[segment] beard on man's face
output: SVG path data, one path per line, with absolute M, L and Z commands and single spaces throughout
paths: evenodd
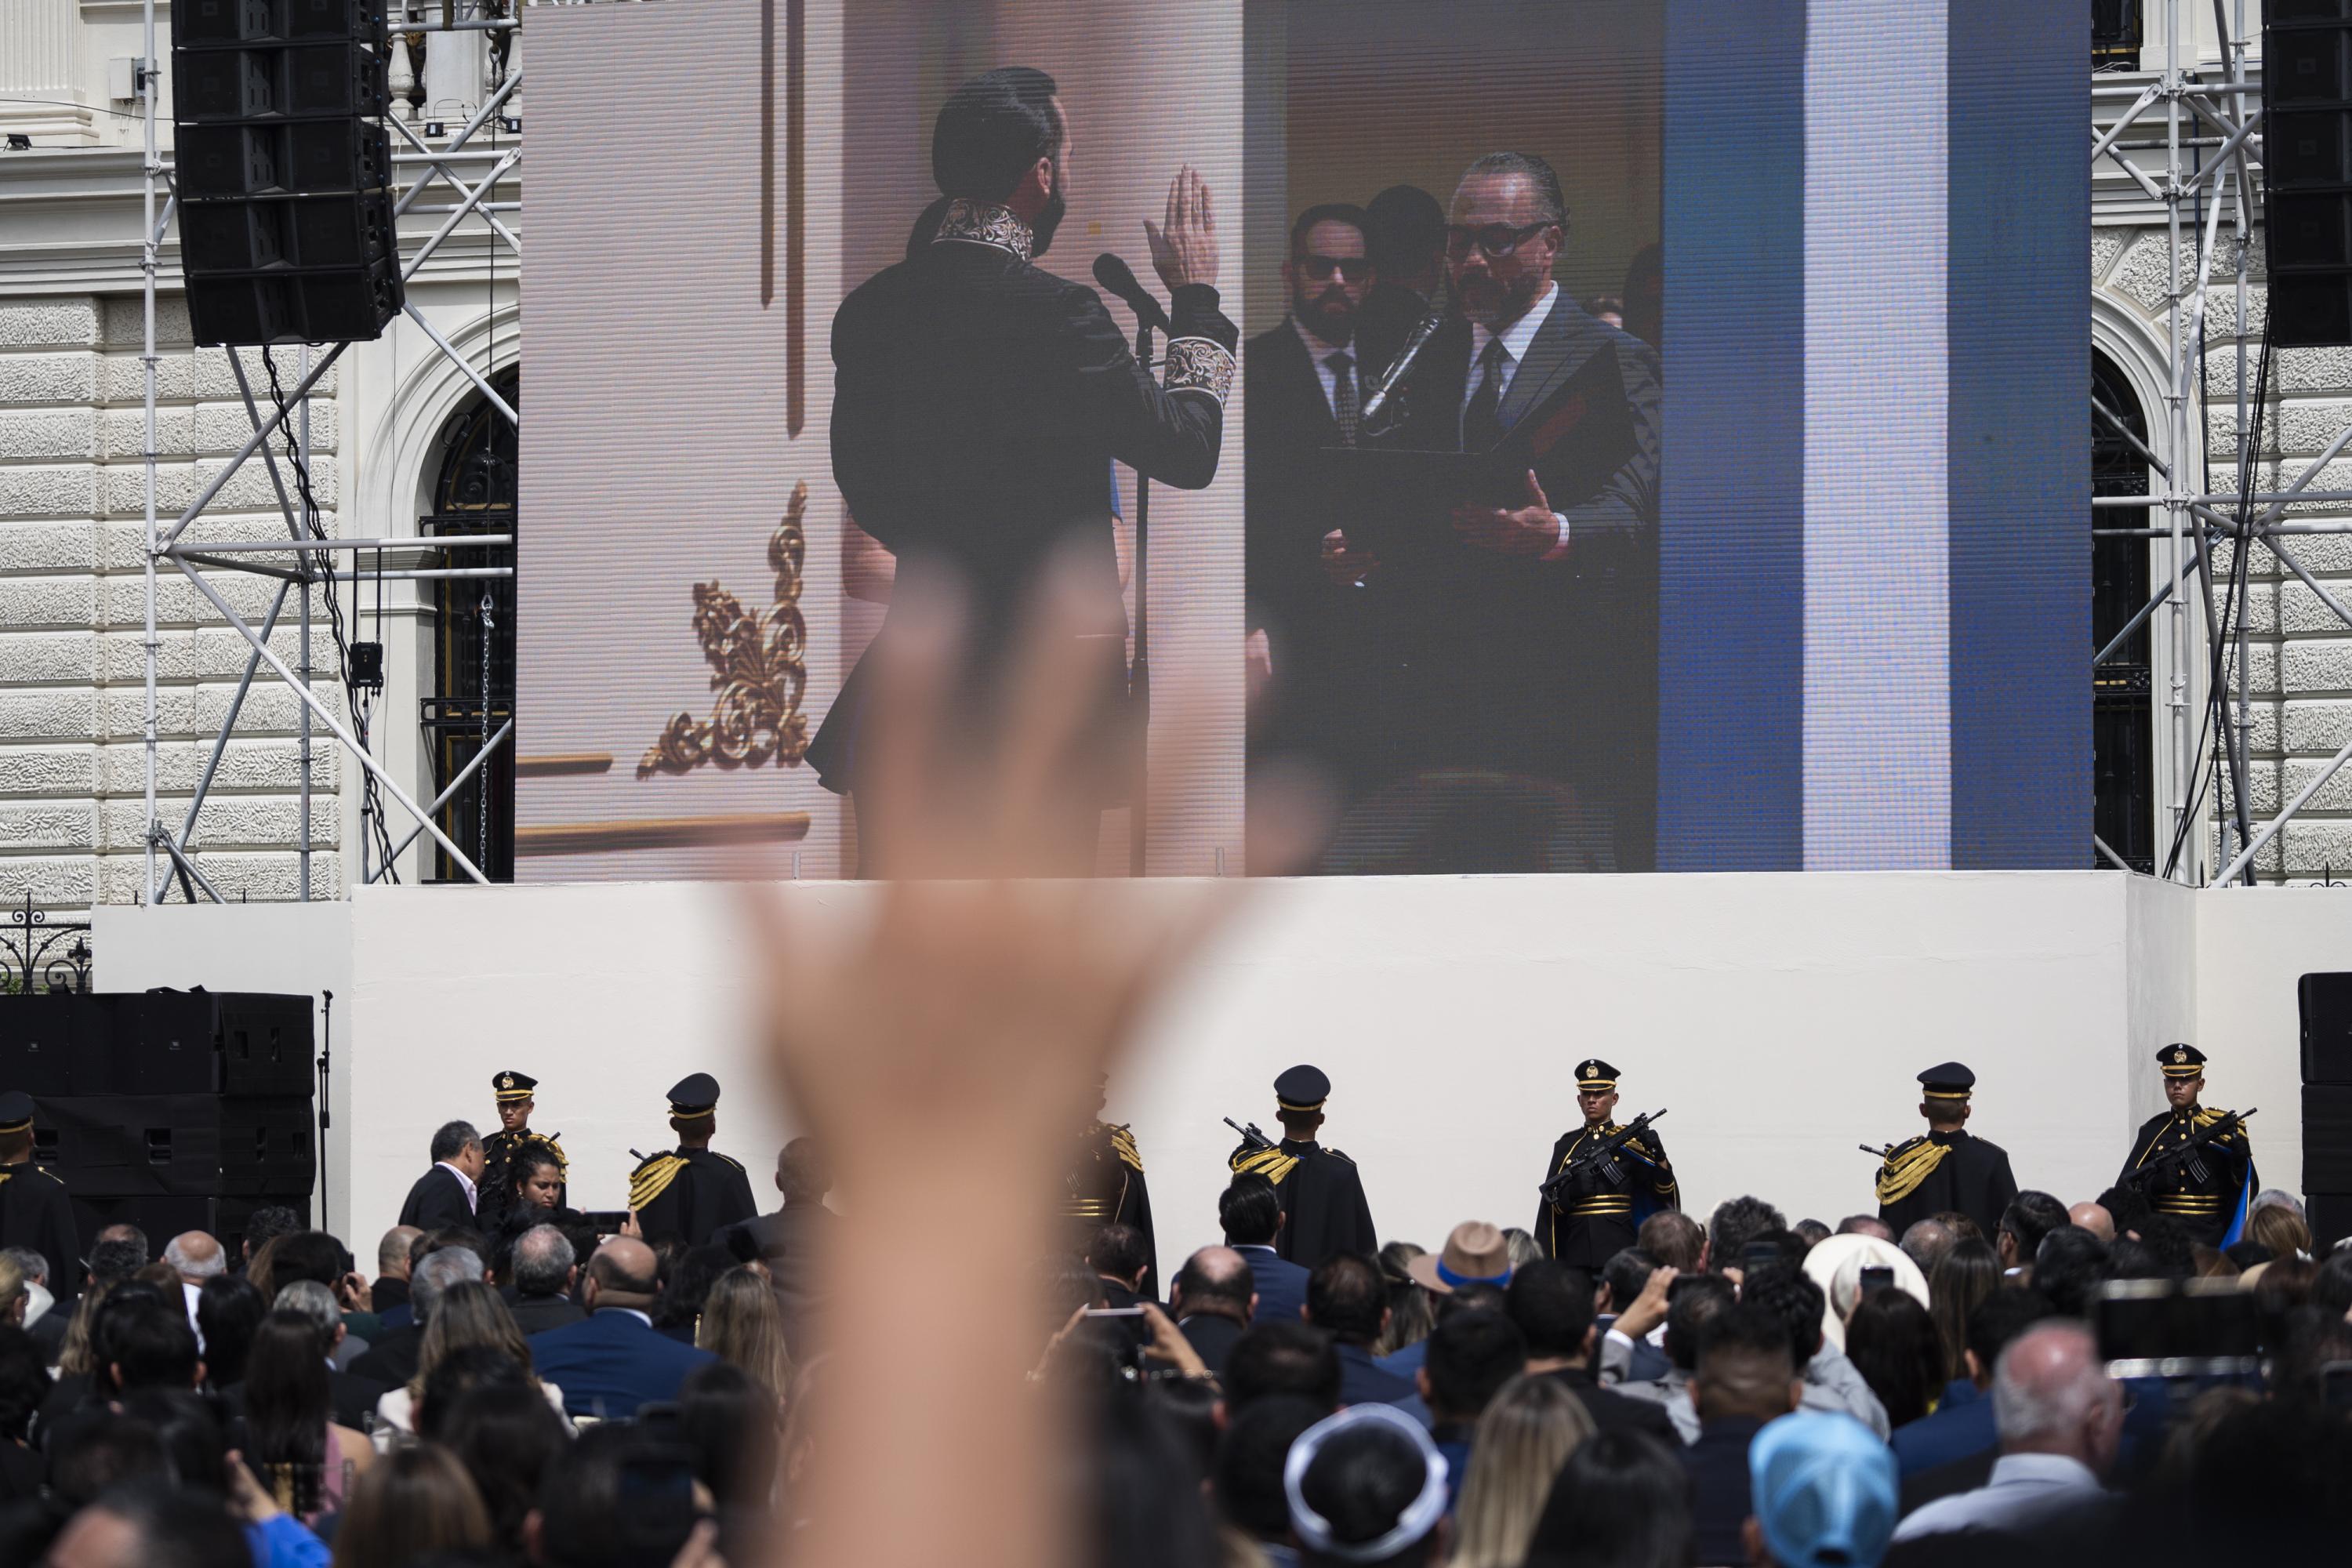
M 1538 272 L 1530 270 L 1505 279 L 1490 271 L 1461 274 L 1452 279 L 1453 290 L 1465 317 L 1483 326 L 1516 320 L 1526 312 L 1540 292 L 1545 279 Z
M 1338 346 L 1349 342 L 1358 306 L 1336 279 L 1317 293 L 1307 286 L 1294 293 L 1294 308 L 1299 317 L 1322 342 Z

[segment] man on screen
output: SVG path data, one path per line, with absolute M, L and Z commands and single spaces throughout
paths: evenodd
M 895 555 L 892 617 L 928 584 L 948 584 L 964 605 L 971 655 L 963 706 L 976 737 L 988 738 L 1012 632 L 1030 612 L 1046 564 L 1068 552 L 1083 567 L 1099 626 L 1070 652 L 1099 669 L 1102 719 L 1060 764 L 1083 770 L 1092 805 L 1069 824 L 1066 851 L 1048 870 L 1085 870 L 1096 844 L 1100 809 L 1126 788 L 1136 757 L 1123 725 L 1126 630 L 1107 475 L 1114 458 L 1178 489 L 1204 489 L 1216 472 L 1238 331 L 1218 309 L 1216 228 L 1208 187 L 1189 166 L 1171 184 L 1164 225 L 1144 222 L 1156 270 L 1171 293 L 1164 383 L 1155 384 L 1094 292 L 1037 268 L 1068 205 L 1076 137 L 1053 79 L 1031 68 L 1004 68 L 971 79 L 951 94 L 934 124 L 933 171 L 948 205 L 930 245 L 855 289 L 835 317 L 832 452 L 835 479 L 857 523 Z M 860 795 L 858 726 L 866 671 L 864 660 L 845 682 L 807 757 L 826 787 Z M 861 873 L 889 874 L 892 826 L 860 810 Z
M 1586 315 L 1553 280 L 1569 221 L 1557 174 L 1539 156 L 1498 152 L 1474 162 L 1453 195 L 1445 233 L 1445 276 L 1454 310 L 1413 361 L 1398 393 L 1403 411 L 1381 444 L 1423 450 L 1493 455 L 1479 493 L 1454 495 L 1441 515 L 1391 519 L 1384 533 L 1344 523 L 1321 541 L 1324 569 L 1337 581 L 1363 584 L 1390 653 L 1380 672 L 1399 737 L 1392 774 L 1477 778 L 1479 790 L 1545 797 L 1549 815 L 1577 824 L 1586 844 L 1576 864 L 1630 871 L 1652 867 L 1655 742 L 1656 542 L 1660 389 L 1656 355 L 1647 345 Z M 1558 868 L 1559 830 L 1529 826 L 1521 849 L 1489 844 L 1475 850 L 1478 869 Z

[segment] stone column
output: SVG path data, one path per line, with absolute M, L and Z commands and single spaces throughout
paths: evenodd
M 89 95 L 79 79 L 81 23 L 78 0 L 7 0 L 0 5 L 0 132 L 32 135 L 37 145 L 77 144 L 97 140 L 97 115 L 88 105 Z

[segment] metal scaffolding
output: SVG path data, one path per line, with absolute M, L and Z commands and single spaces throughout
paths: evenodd
M 361 880 L 377 880 L 416 837 L 427 835 L 467 878 L 487 883 L 485 871 L 438 826 L 436 816 L 514 730 L 509 720 L 430 805 L 421 805 L 386 769 L 364 739 L 313 691 L 312 587 L 327 583 L 512 576 L 512 567 L 449 565 L 358 572 L 358 552 L 394 546 L 447 551 L 509 545 L 511 534 L 424 539 L 354 539 L 324 537 L 309 482 L 310 393 L 350 345 L 301 346 L 299 381 L 266 416 L 256 398 L 237 348 L 227 354 L 252 429 L 248 440 L 165 529 L 157 510 L 157 296 L 160 251 L 177 205 L 172 166 L 161 154 L 158 132 L 157 0 L 143 0 L 144 39 L 138 79 L 143 125 L 142 354 L 144 533 L 143 792 L 146 822 L 142 904 L 160 902 L 176 877 L 186 899 L 224 900 L 193 856 L 199 826 L 220 763 L 262 665 L 299 701 L 298 853 L 299 898 L 313 897 L 311 793 L 313 724 L 322 725 L 415 825 L 373 867 L 368 863 L 369 816 L 382 808 L 363 793 Z M 164 571 L 177 571 L 249 647 L 244 672 L 216 731 L 193 797 L 176 832 L 163 821 L 158 804 L 158 587 Z M 429 237 L 402 247 L 404 283 L 472 216 L 519 258 L 521 241 L 488 195 L 522 162 L 520 145 L 480 152 L 467 145 L 508 103 L 523 80 L 519 68 L 509 71 L 468 120 L 436 148 L 393 114 L 384 121 L 406 144 L 393 164 L 421 172 L 394 205 L 394 219 L 414 210 L 442 216 Z M 258 455 L 289 534 L 284 542 L 203 541 L 189 531 L 237 473 Z M 500 32 L 520 28 L 520 16 L 474 0 L 425 13 L 422 0 L 391 0 L 394 37 L 441 32 Z M 256 630 L 198 569 L 236 570 L 278 581 L 268 615 Z M 404 313 L 502 416 L 519 426 L 519 413 L 410 301 Z M 293 664 L 269 645 L 290 592 L 299 592 L 299 641 Z M 291 494 L 270 445 L 291 419 L 295 424 L 296 490 Z M 443 206 L 415 206 L 436 180 L 446 182 L 457 199 Z M 341 573 L 321 559 L 347 552 L 354 570 Z

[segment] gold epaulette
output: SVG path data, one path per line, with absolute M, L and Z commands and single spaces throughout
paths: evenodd
M 1277 1186 L 1294 1171 L 1299 1163 L 1298 1157 L 1286 1154 L 1278 1147 L 1241 1155 L 1230 1162 L 1231 1169 L 1236 1173 L 1255 1173 L 1263 1175 Z
M 688 1168 L 688 1162 L 675 1153 L 664 1153 L 651 1158 L 638 1167 L 632 1175 L 628 1207 L 633 1210 L 640 1210 L 662 1194 L 679 1173 Z
M 734 1169 L 748 1175 L 746 1169 L 739 1161 L 716 1151 L 709 1151 Z
M 547 1136 L 540 1140 L 548 1149 L 558 1162 L 560 1169 L 568 1175 L 569 1162 L 568 1157 L 562 1147 L 559 1136 Z
M 1124 1124 L 1111 1124 L 1110 1129 L 1112 1148 L 1121 1161 L 1139 1173 L 1142 1173 L 1144 1169 L 1131 1129 Z
M 1897 1148 L 1883 1163 L 1876 1180 L 1876 1194 L 1881 1205 L 1895 1203 L 1911 1194 L 1948 1153 L 1950 1145 L 1939 1144 L 1921 1136 Z

